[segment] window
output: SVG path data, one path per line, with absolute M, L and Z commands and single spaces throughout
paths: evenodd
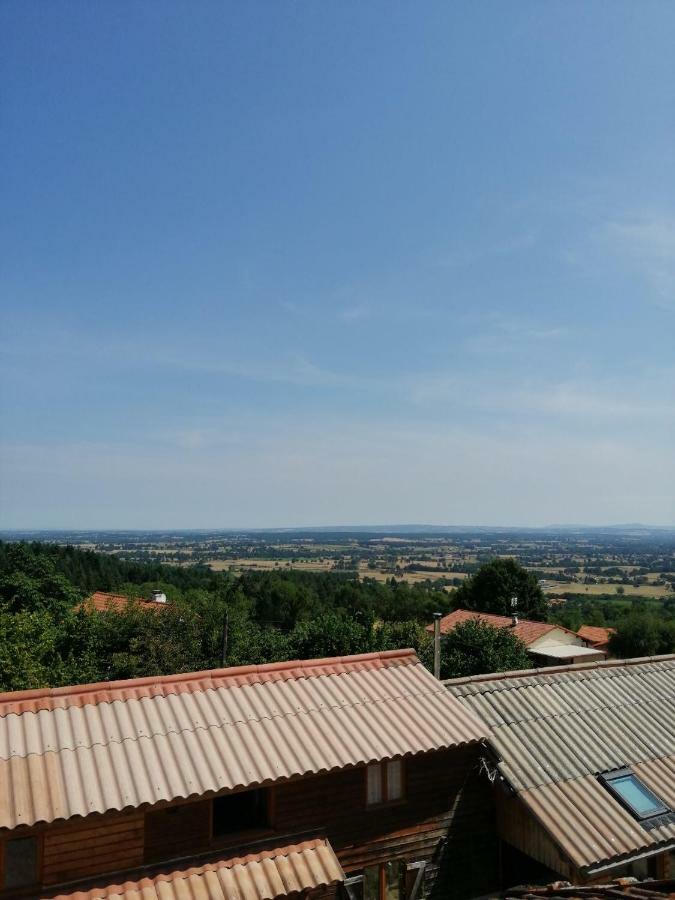
M 213 801 L 213 821 L 212 832 L 214 837 L 251 829 L 264 827 L 269 824 L 268 805 L 268 790 L 260 789 L 216 797 Z
M 345 884 L 347 895 L 351 900 L 414 900 L 420 896 L 421 878 L 417 877 L 423 870 L 419 863 L 409 872 L 407 864 L 402 860 L 396 859 L 365 868 L 361 874 L 346 879 Z M 408 874 L 414 878 L 410 890 L 407 885 Z
M 622 805 L 640 821 L 667 814 L 671 811 L 628 767 L 601 775 L 600 780 Z
M 374 806 L 392 802 L 402 799 L 404 795 L 403 774 L 403 761 L 399 759 L 369 765 L 366 770 L 366 780 L 367 786 L 366 790 L 367 806 Z
M 39 844 L 37 836 L 27 836 L 20 838 L 7 840 L 4 845 L 4 875 L 2 887 L 9 888 L 17 888 L 36 884 L 39 880 Z

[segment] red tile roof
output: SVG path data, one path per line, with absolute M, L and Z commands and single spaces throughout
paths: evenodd
M 593 646 L 603 646 L 607 644 L 611 636 L 616 633 L 616 629 L 596 626 L 582 625 L 578 630 L 577 634 L 582 638 L 587 641 Z
M 531 644 L 554 629 L 569 630 L 558 625 L 530 620 L 520 619 L 517 625 L 513 626 L 511 617 L 485 613 L 462 609 L 458 609 L 441 618 L 441 633 L 446 634 L 450 632 L 459 624 L 468 621 L 477 619 L 486 624 L 496 627 L 510 628 L 515 635 L 527 646 Z M 433 631 L 433 624 L 426 630 Z
M 138 602 L 143 608 L 162 609 L 166 607 L 166 604 L 138 597 L 131 599 L 129 597 L 112 593 L 97 591 L 90 596 L 87 601 L 98 611 L 104 611 L 111 609 L 118 611 L 123 611 L 130 602 Z

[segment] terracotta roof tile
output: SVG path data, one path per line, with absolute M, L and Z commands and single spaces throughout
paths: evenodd
M 143 608 L 157 610 L 166 608 L 166 604 L 157 602 L 139 597 L 133 598 L 108 592 L 96 591 L 87 599 L 86 604 L 91 604 L 96 611 L 106 611 L 110 609 L 117 611 L 123 611 L 131 603 L 137 602 Z
M 616 633 L 616 629 L 596 626 L 582 625 L 577 632 L 580 637 L 587 641 L 593 646 L 603 646 L 607 644 L 611 636 Z
M 527 646 L 551 631 L 559 628 L 566 631 L 562 626 L 537 621 L 520 619 L 517 625 L 513 626 L 511 617 L 473 611 L 462 609 L 458 609 L 441 618 L 441 634 L 450 633 L 458 624 L 477 619 L 486 624 L 496 627 L 508 628 Z M 433 630 L 433 624 L 427 630 Z

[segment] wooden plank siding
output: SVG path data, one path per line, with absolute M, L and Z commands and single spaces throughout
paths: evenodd
M 272 785 L 269 808 L 270 834 L 282 844 L 287 837 L 319 832 L 327 837 L 346 873 L 357 873 L 365 867 L 394 859 L 410 862 L 427 861 L 426 895 L 450 898 L 482 893 L 475 889 L 479 882 L 487 891 L 496 884 L 497 839 L 491 786 L 478 770 L 480 747 L 435 752 L 405 760 L 405 798 L 388 805 L 367 808 L 364 766 Z M 246 850 L 260 832 L 211 839 L 211 798 L 165 804 L 151 809 L 89 816 L 85 819 L 40 827 L 44 843 L 42 883 L 46 888 L 92 881 L 93 876 L 105 876 L 111 882 L 119 879 L 115 876 L 161 861 L 177 860 L 229 846 Z
M 43 884 L 52 885 L 76 880 L 101 873 L 142 866 L 144 859 L 144 813 L 135 811 L 131 813 L 100 815 L 75 822 L 49 826 L 44 829 L 43 860 Z
M 508 844 L 535 860 L 555 874 L 574 883 L 578 883 L 579 876 L 576 870 L 563 855 L 561 850 L 541 825 L 532 815 L 517 795 L 507 794 L 500 785 L 494 788 L 494 801 L 496 810 L 497 826 L 500 837 Z

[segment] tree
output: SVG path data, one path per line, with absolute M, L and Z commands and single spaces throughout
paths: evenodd
M 474 575 L 466 579 L 460 587 L 453 593 L 452 598 L 456 608 L 461 608 L 504 615 L 511 615 L 511 598 L 515 596 L 518 600 L 518 614 L 524 618 L 546 621 L 547 615 L 547 606 L 546 599 L 535 575 L 528 571 L 515 560 L 510 558 L 496 558 L 480 567 Z
M 614 655 L 624 658 L 651 656 L 673 652 L 675 648 L 675 627 L 672 621 L 658 619 L 651 614 L 638 611 L 633 611 L 618 622 L 616 632 L 611 637 L 609 643 L 610 652 Z
M 490 625 L 477 619 L 472 619 L 461 623 L 442 639 L 441 650 L 441 678 L 461 677 L 494 672 L 519 670 L 531 668 L 531 661 L 523 642 L 508 629 Z

